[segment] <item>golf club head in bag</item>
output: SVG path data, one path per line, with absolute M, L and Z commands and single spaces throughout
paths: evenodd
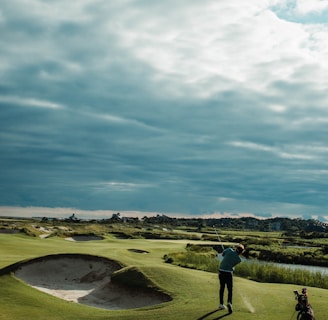
M 315 320 L 314 313 L 311 305 L 309 304 L 308 299 L 307 289 L 303 288 L 301 293 L 300 293 L 296 290 L 293 291 L 295 295 L 295 299 L 297 300 L 297 303 L 295 307 L 295 311 L 298 311 L 297 320 Z

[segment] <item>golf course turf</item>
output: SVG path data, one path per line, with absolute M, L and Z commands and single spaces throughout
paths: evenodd
M 2 258 L 0 262 L 1 273 L 0 280 L 0 319 L 7 320 L 31 319 L 36 320 L 78 319 L 82 320 L 103 319 L 203 319 L 211 320 L 223 318 L 233 320 L 242 320 L 257 319 L 261 320 L 286 319 L 291 319 L 296 302 L 292 291 L 301 287 L 291 284 L 284 284 L 260 283 L 237 277 L 234 278 L 234 312 L 229 316 L 225 310 L 218 311 L 218 292 L 219 286 L 217 274 L 183 268 L 163 262 L 163 255 L 169 252 L 178 252 L 184 250 L 187 241 L 171 240 L 119 239 L 109 236 L 100 241 L 67 241 L 62 238 L 53 237 L 44 239 L 37 237 L 30 237 L 20 233 L 18 234 L 0 234 L 0 253 Z M 116 262 L 123 268 L 117 271 L 117 280 L 126 286 L 133 278 L 136 286 L 140 285 L 137 280 L 141 281 L 149 288 L 153 287 L 161 293 L 172 298 L 172 300 L 131 309 L 110 310 L 68 301 L 37 290 L 8 270 L 8 266 L 50 255 L 66 255 L 64 254 L 96 256 Z M 326 320 L 328 312 L 327 302 L 328 290 L 308 287 L 309 295 L 309 300 L 315 312 L 316 320 Z M 297 319 L 295 313 L 293 319 Z

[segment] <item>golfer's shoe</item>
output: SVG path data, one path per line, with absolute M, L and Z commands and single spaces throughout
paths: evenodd
M 224 304 L 220 304 L 219 306 L 219 310 L 223 310 L 227 308 L 226 307 Z
M 233 311 L 232 304 L 230 303 L 228 303 L 228 307 L 229 313 L 232 313 Z

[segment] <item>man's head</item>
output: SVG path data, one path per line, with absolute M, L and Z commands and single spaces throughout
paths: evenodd
M 238 244 L 236 248 L 236 252 L 239 254 L 242 254 L 244 250 L 244 246 L 242 244 Z

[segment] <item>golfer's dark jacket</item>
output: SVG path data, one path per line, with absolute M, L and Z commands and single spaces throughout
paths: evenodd
M 220 271 L 228 272 L 232 273 L 234 269 L 234 266 L 241 262 L 242 261 L 239 255 L 234 249 L 230 248 L 226 249 L 225 249 L 222 254 L 223 258 L 220 265 Z

